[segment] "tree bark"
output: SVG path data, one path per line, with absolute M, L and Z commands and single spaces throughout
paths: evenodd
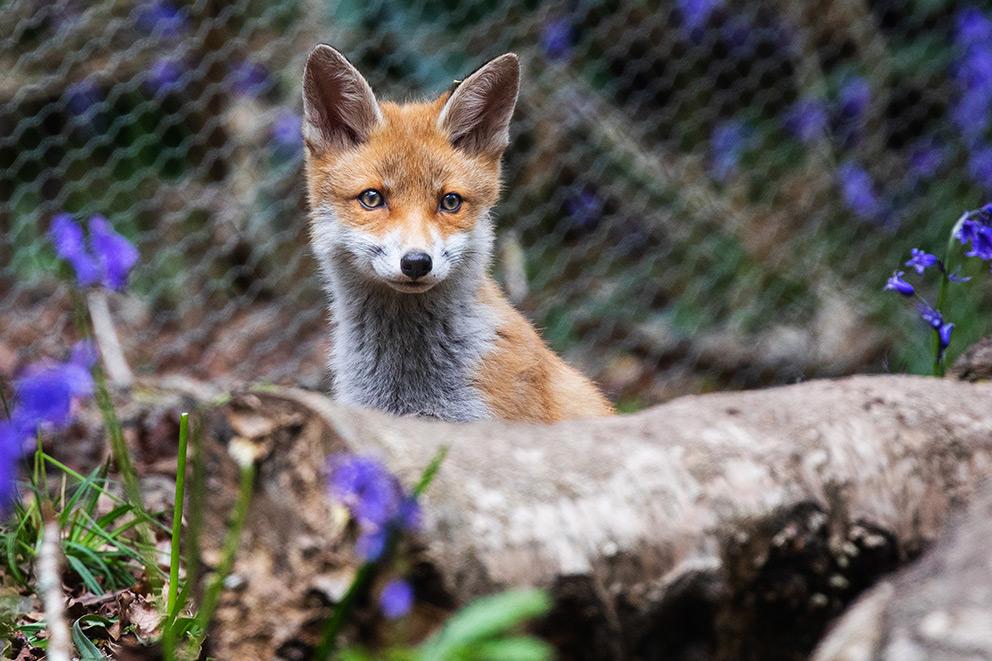
M 988 547 L 992 536 L 992 484 L 986 484 L 966 515 L 957 517 L 936 545 L 922 559 L 893 578 L 882 581 L 852 607 L 818 648 L 814 661 L 870 661 L 874 660 L 911 661 L 930 659 L 957 660 L 992 659 L 992 553 Z
M 272 580 L 281 586 L 280 603 L 297 614 L 280 620 L 282 633 L 256 633 L 249 653 L 269 656 L 294 644 L 286 630 L 304 631 L 329 612 L 306 599 L 316 591 L 334 599 L 336 574 L 327 552 L 299 547 L 302 538 L 312 547 L 341 533 L 341 522 L 325 501 L 324 456 L 342 450 L 379 457 L 409 486 L 442 444 L 451 450 L 424 501 L 425 525 L 414 576 L 419 598 L 442 611 L 508 586 L 537 585 L 551 589 L 557 607 L 539 627 L 567 658 L 805 659 L 831 619 L 877 578 L 918 554 L 939 533 L 951 509 L 968 501 L 992 464 L 992 385 L 904 376 L 879 376 L 820 381 L 759 391 L 685 397 L 634 415 L 540 426 L 493 422 L 459 425 L 347 409 L 314 392 L 274 388 L 235 401 L 234 406 L 270 410 L 279 404 L 296 423 L 266 437 L 254 510 L 239 566 L 246 581 L 226 601 L 243 625 L 274 603 Z M 223 656 L 248 654 L 237 637 L 221 634 Z M 216 479 L 230 483 L 236 472 L 220 466 Z M 226 512 L 222 498 L 210 501 L 210 510 Z M 254 578 L 266 567 L 273 580 Z

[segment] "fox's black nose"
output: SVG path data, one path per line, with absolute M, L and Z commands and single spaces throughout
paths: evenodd
M 413 250 L 405 254 L 401 259 L 400 266 L 403 274 L 414 280 L 427 274 L 432 270 L 432 260 L 430 255 L 425 252 L 417 250 Z

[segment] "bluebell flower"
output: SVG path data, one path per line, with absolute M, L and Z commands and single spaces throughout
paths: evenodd
M 603 213 L 604 204 L 602 199 L 594 191 L 587 187 L 582 187 L 577 190 L 573 189 L 566 197 L 564 203 L 564 209 L 568 219 L 568 230 L 583 232 L 593 231 L 599 224 Z
M 956 283 L 966 283 L 971 280 L 971 276 L 965 276 L 961 275 L 959 271 L 956 271 L 947 275 L 949 281 Z
M 17 461 L 21 454 L 21 445 L 19 436 L 13 424 L 7 421 L 0 421 L 0 514 L 5 514 L 15 495 L 15 483 L 17 468 Z
M 356 542 L 355 550 L 358 556 L 367 562 L 375 562 L 379 560 L 385 552 L 389 534 L 389 529 L 384 527 L 361 532 Z
M 955 234 L 956 238 L 965 246 L 971 245 L 969 250 L 965 253 L 967 257 L 977 257 L 985 261 L 992 261 L 992 205 L 988 205 L 978 210 L 970 212 L 966 217 Z
M 941 353 L 949 346 L 952 334 L 955 326 L 953 323 L 946 321 L 941 313 L 924 301 L 918 305 L 917 308 L 923 321 L 932 328 L 937 335 L 939 349 Z
M 43 362 L 32 365 L 14 383 L 16 402 L 12 417 L 16 431 L 23 437 L 35 435 L 40 428 L 49 427 L 56 429 L 64 428 L 71 421 L 73 404 L 75 400 L 92 396 L 94 386 L 92 376 L 88 368 L 70 361 L 66 363 Z
M 103 101 L 103 89 L 94 81 L 88 78 L 70 85 L 65 89 L 66 106 L 75 116 L 88 116 L 91 110 Z
M 677 0 L 676 4 L 682 19 L 682 24 L 685 32 L 690 36 L 696 37 L 702 29 L 706 27 L 712 15 L 715 11 L 723 6 L 723 0 Z
M 75 271 L 78 284 L 83 287 L 93 284 L 99 281 L 101 277 L 101 269 L 99 263 L 90 254 L 87 248 L 83 230 L 72 218 L 69 214 L 61 213 L 54 217 L 49 232 L 49 236 L 59 257 L 69 263 Z
M 181 59 L 170 57 L 162 57 L 155 61 L 145 77 L 144 84 L 153 92 L 159 94 L 168 94 L 180 89 L 185 72 L 185 64 Z
M 871 87 L 866 79 L 857 75 L 848 78 L 839 91 L 838 96 L 839 110 L 844 120 L 849 121 L 860 119 L 867 110 L 871 100 Z
M 987 16 L 976 7 L 969 7 L 960 11 L 955 18 L 956 27 L 955 36 L 958 43 L 963 47 L 980 46 L 992 43 L 992 17 Z
M 124 237 L 114 231 L 107 219 L 100 215 L 94 215 L 90 220 L 89 224 L 91 244 L 92 249 L 103 269 L 103 283 L 108 287 L 115 290 L 121 290 L 126 286 L 129 275 L 139 258 L 139 253 L 132 243 Z
M 809 143 L 823 136 L 827 130 L 829 119 L 826 107 L 822 101 L 807 98 L 798 100 L 785 115 L 784 124 L 786 130 L 803 143 Z
M 913 247 L 911 254 L 911 259 L 904 264 L 911 267 L 919 274 L 923 274 L 927 268 L 930 268 L 938 263 L 938 258 L 934 255 Z
M 951 336 L 955 327 L 955 323 L 945 322 L 937 329 L 940 350 L 942 351 L 949 346 L 951 340 Z
M 271 136 L 274 146 L 278 149 L 295 154 L 300 152 L 303 146 L 303 140 L 301 130 L 301 116 L 290 109 L 283 109 L 276 117 L 271 128 Z
M 895 271 L 888 279 L 883 289 L 894 291 L 904 296 L 912 296 L 915 292 L 913 285 L 903 279 L 904 273 L 903 271 Z
M 163 37 L 177 37 L 187 30 L 187 18 L 183 11 L 172 2 L 165 0 L 150 1 L 145 0 L 138 10 L 135 21 L 139 30 L 145 33 Z
M 268 70 L 262 64 L 244 60 L 230 67 L 227 77 L 227 83 L 238 95 L 257 97 L 268 90 L 270 82 Z
M 58 256 L 71 264 L 74 268 L 79 286 L 84 287 L 99 282 L 110 289 L 121 290 L 126 285 L 130 272 L 138 261 L 139 254 L 136 248 L 124 237 L 114 231 L 107 219 L 100 215 L 93 215 L 89 221 L 90 239 L 87 247 L 81 227 L 72 220 L 71 216 L 63 213 L 56 216 L 49 231 L 49 235 Z
M 862 219 L 876 221 L 880 220 L 885 213 L 885 208 L 875 190 L 875 185 L 870 174 L 860 166 L 851 162 L 847 162 L 838 167 L 838 176 L 841 187 L 842 196 L 849 209 Z
M 940 328 L 945 322 L 941 313 L 927 303 L 923 302 L 917 306 L 918 311 L 922 319 L 930 326 L 936 330 Z
M 541 46 L 548 59 L 555 61 L 567 59 L 571 54 L 574 40 L 572 26 L 568 19 L 559 17 L 551 20 L 541 29 Z
M 402 495 L 398 482 L 385 466 L 373 459 L 351 455 L 346 455 L 331 458 L 330 486 L 332 495 L 349 509 L 359 524 L 375 529 L 384 527 L 392 521 L 399 511 Z
M 980 186 L 987 192 L 992 193 L 992 147 L 981 147 L 972 152 L 969 158 L 969 173 L 973 181 Z M 992 106 L 989 111 L 992 112 Z
M 933 178 L 944 164 L 946 156 L 945 150 L 931 141 L 921 141 L 912 147 L 908 155 L 909 171 L 916 180 L 928 180 Z
M 717 181 L 726 182 L 736 170 L 741 156 L 748 146 L 750 136 L 746 125 L 741 120 L 730 120 L 719 123 L 715 128 L 711 137 L 712 173 Z
M 976 8 L 967 8 L 957 14 L 955 40 L 959 53 L 954 72 L 961 95 L 951 112 L 953 120 L 961 132 L 969 148 L 974 148 L 981 141 L 992 121 L 992 63 L 992 19 Z
M 401 579 L 394 579 L 385 585 L 379 597 L 380 606 L 384 615 L 389 619 L 397 619 L 408 614 L 412 607 L 414 598 L 412 586 L 406 581 Z
M 409 531 L 416 529 L 419 524 L 419 508 L 412 496 L 405 494 L 397 478 L 382 464 L 376 460 L 349 454 L 332 456 L 329 460 L 329 485 L 331 496 L 345 506 L 359 525 L 360 531 L 355 551 L 368 562 L 376 561 L 384 554 L 391 533 L 398 530 Z

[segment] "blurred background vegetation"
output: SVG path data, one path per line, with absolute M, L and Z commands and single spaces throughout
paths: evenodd
M 958 215 L 992 198 L 992 8 L 986 3 L 939 0 L 703 0 L 586 2 L 219 0 L 0 1 L 0 311 L 0 372 L 9 377 L 27 360 L 63 354 L 73 332 L 67 293 L 45 234 L 54 213 L 102 214 L 139 246 L 143 257 L 130 290 L 111 301 L 127 355 L 139 373 L 179 372 L 216 381 L 251 379 L 325 386 L 326 310 L 307 245 L 299 114 L 301 65 L 315 42 L 330 42 L 351 57 L 383 99 L 435 95 L 489 58 L 511 49 L 521 54 L 525 73 L 505 168 L 506 192 L 498 210 L 497 276 L 554 347 L 595 377 L 626 410 L 690 392 L 758 386 L 857 371 L 928 371 L 927 328 L 881 285 L 916 246 L 940 253 Z M 979 280 L 960 287 L 946 316 L 957 324 L 950 358 L 987 331 L 992 294 Z

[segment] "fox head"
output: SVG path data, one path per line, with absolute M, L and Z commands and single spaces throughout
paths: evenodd
M 319 44 L 307 59 L 303 86 L 304 106 L 303 135 L 305 140 L 308 193 L 312 212 L 311 237 L 316 255 L 324 271 L 347 269 L 348 277 L 360 277 L 407 294 L 422 294 L 463 269 L 487 265 L 491 251 L 492 229 L 489 213 L 499 197 L 501 157 L 509 139 L 509 124 L 518 94 L 519 66 L 515 54 L 505 54 L 490 61 L 434 101 L 398 104 L 378 101 L 367 81 L 345 57 L 331 47 Z

